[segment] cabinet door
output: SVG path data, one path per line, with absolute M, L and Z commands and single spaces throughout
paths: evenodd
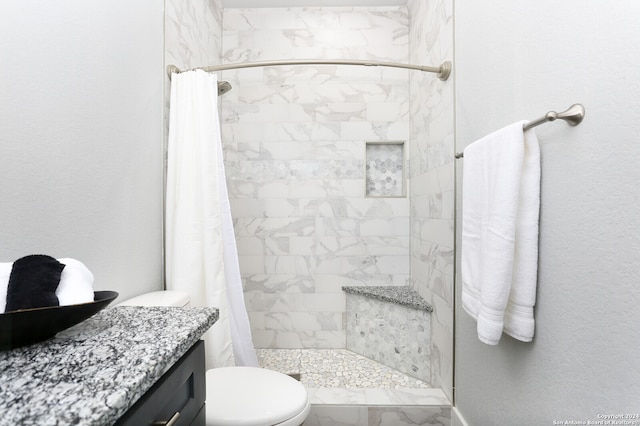
M 203 407 L 205 399 L 205 368 L 204 341 L 199 341 L 144 395 L 133 406 L 115 425 L 121 426 L 164 425 L 172 426 L 195 425 L 204 425 Z

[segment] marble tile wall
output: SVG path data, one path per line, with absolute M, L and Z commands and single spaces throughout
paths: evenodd
M 165 5 L 165 57 L 166 65 L 173 64 L 183 69 L 216 64 L 220 62 L 220 55 L 222 47 L 222 5 L 221 0 L 166 0 Z
M 222 0 L 165 0 L 165 70 L 167 65 L 175 65 L 181 69 L 188 69 L 200 66 L 214 65 L 220 63 L 220 58 L 222 47 Z M 168 121 L 170 93 L 170 81 L 165 71 L 164 107 L 165 127 L 164 136 L 165 148 L 168 134 Z
M 345 348 L 345 296 L 340 287 L 346 285 L 409 285 L 409 202 L 407 198 L 366 198 L 365 193 L 365 142 L 406 141 L 409 136 L 408 70 L 322 65 L 253 68 L 223 72 L 223 78 L 231 82 L 235 89 L 222 97 L 222 131 L 228 182 L 246 300 L 255 345 L 259 348 Z M 223 17 L 223 63 L 301 58 L 370 59 L 399 62 L 408 62 L 408 17 L 406 7 L 344 8 L 225 9 Z
M 443 82 L 427 74 L 413 72 L 410 76 L 411 112 L 410 149 L 412 154 L 410 164 L 411 236 L 411 286 L 434 307 L 431 319 L 432 335 L 431 365 L 432 377 L 431 382 L 433 387 L 441 387 L 450 399 L 453 385 L 453 277 L 454 241 L 454 186 L 453 79 Z M 436 65 L 453 58 L 453 0 L 409 0 L 410 62 Z

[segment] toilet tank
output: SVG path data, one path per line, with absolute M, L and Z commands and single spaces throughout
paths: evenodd
M 189 297 L 186 292 L 164 290 L 166 291 L 159 291 L 147 293 L 128 299 L 118 304 L 117 306 L 160 306 L 183 307 L 189 305 L 190 301 Z

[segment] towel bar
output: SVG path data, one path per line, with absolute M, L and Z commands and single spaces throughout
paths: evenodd
M 550 111 L 542 117 L 529 122 L 523 126 L 523 130 L 528 130 L 541 124 L 559 119 L 564 121 L 571 126 L 575 126 L 579 124 L 583 121 L 585 114 L 585 108 L 580 104 L 574 104 L 564 111 L 559 113 L 554 111 Z M 464 154 L 462 152 L 454 154 L 456 159 L 463 158 Z

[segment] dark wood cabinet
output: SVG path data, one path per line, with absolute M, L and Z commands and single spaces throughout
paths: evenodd
M 116 426 L 138 426 L 149 425 L 158 426 L 162 425 L 173 426 L 205 426 L 205 360 L 204 341 L 199 341 L 166 373 L 158 381 L 150 390 L 137 401 L 125 415 L 116 422 Z

